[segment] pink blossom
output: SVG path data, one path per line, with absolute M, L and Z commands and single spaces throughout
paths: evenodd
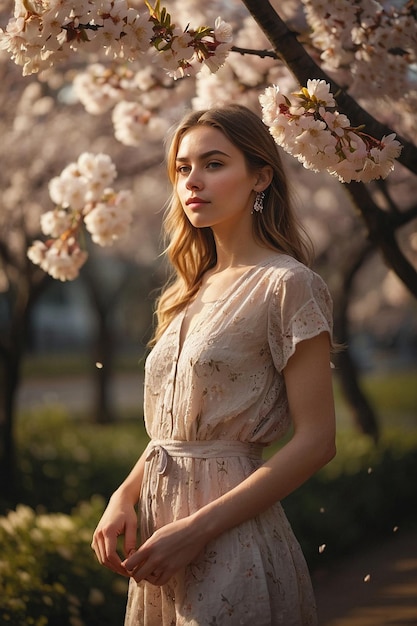
M 124 190 L 116 192 L 106 186 L 116 178 L 116 169 L 109 156 L 105 154 L 82 153 L 76 163 L 71 163 L 65 167 L 61 174 L 50 181 L 49 188 L 51 198 L 57 205 L 54 210 L 45 212 L 41 218 L 41 226 L 44 234 L 51 237 L 45 242 L 35 241 L 28 251 L 28 257 L 50 275 L 60 280 L 72 280 L 78 276 L 79 270 L 87 258 L 87 253 L 81 249 L 79 241 L 81 226 L 84 223 L 94 242 L 102 246 L 111 245 L 119 238 L 125 234 L 132 220 L 132 196 L 130 191 Z
M 335 107 L 335 101 L 332 94 L 330 92 L 330 85 L 323 80 L 313 79 L 309 79 L 307 82 L 307 89 L 312 99 L 317 99 L 317 101 L 327 107 Z
M 112 194 L 106 202 L 97 203 L 92 210 L 88 212 L 84 219 L 87 228 L 91 235 L 94 242 L 101 246 L 108 246 L 113 244 L 115 240 L 119 238 L 125 234 L 132 220 L 131 210 L 132 204 L 130 192 L 125 191 L 118 194 Z
M 215 21 L 214 32 L 214 37 L 216 41 L 223 43 L 232 44 L 233 34 L 231 25 L 223 21 L 221 17 L 217 17 Z
M 279 93 L 279 87 L 267 88 L 259 98 L 263 113 L 263 120 L 269 127 L 271 133 L 278 145 L 298 159 L 306 168 L 316 171 L 327 171 L 344 182 L 355 180 L 366 182 L 387 176 L 394 166 L 394 161 L 400 153 L 401 147 L 394 134 L 385 137 L 379 142 L 375 139 L 366 135 L 362 131 L 352 128 L 348 117 L 334 110 L 335 101 L 329 90 L 329 85 L 321 81 L 309 81 L 306 88 L 302 88 L 299 93 L 292 94 L 292 99 Z
M 79 270 L 85 262 L 87 258 L 87 253 L 81 250 L 77 242 L 72 237 L 68 241 L 56 240 L 49 240 L 46 245 L 40 241 L 35 241 L 28 250 L 28 258 L 37 265 L 54 278 L 63 281 L 75 279 L 79 275 Z
M 205 65 L 209 68 L 211 72 L 215 73 L 220 68 L 223 66 L 227 58 L 231 46 L 227 43 L 219 43 L 214 52 L 209 55 L 204 61 Z
M 40 222 L 41 220 L 41 229 L 44 235 L 49 235 L 53 237 L 60 237 L 64 232 L 70 228 L 72 219 L 70 215 L 65 211 L 61 209 L 57 209 L 53 211 L 48 211 L 41 215 Z

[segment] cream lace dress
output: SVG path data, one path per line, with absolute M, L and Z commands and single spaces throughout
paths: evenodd
M 150 437 L 140 503 L 141 534 L 144 540 L 167 522 L 186 516 L 234 487 L 261 465 L 261 448 L 282 437 L 291 426 L 282 371 L 298 342 L 326 331 L 331 333 L 331 302 L 326 285 L 318 275 L 287 255 L 275 256 L 247 270 L 219 300 L 211 304 L 206 318 L 188 334 L 180 353 L 180 332 L 184 312 L 174 319 L 147 359 L 145 382 L 145 424 Z M 200 557 L 178 573 L 164 586 L 156 587 L 147 582 L 130 581 L 125 626 L 253 626 L 308 626 L 317 624 L 314 598 L 305 561 L 280 504 L 276 504 L 264 513 L 228 531 L 207 545 Z

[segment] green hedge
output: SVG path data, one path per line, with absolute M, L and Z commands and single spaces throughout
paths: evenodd
M 42 410 L 34 411 L 19 417 L 17 428 L 17 445 L 18 471 L 14 493 L 14 501 L 0 501 L 0 513 L 22 502 L 34 508 L 44 507 L 48 511 L 70 512 L 81 501 L 88 501 L 93 494 L 99 494 L 107 499 L 124 478 L 146 446 L 148 440 L 140 418 L 106 426 L 99 426 L 71 418 L 63 406 L 50 406 Z
M 2 502 L 3 511 L 14 508 L 0 519 L 0 623 L 23 626 L 115 626 L 123 623 L 126 589 L 126 580 L 99 566 L 90 547 L 92 532 L 103 511 L 106 499 L 126 474 L 145 446 L 147 439 L 139 422 L 102 427 L 90 425 L 70 419 L 61 408 L 48 410 L 19 419 L 18 427 L 20 477 L 15 494 L 15 502 Z M 364 543 L 384 537 L 412 521 L 413 505 L 417 500 L 417 432 L 387 433 L 377 447 L 366 437 L 347 432 L 338 438 L 338 455 L 329 465 L 283 502 L 284 506 L 312 570 L 334 561 L 342 555 L 360 549 Z
M 417 499 L 417 432 L 386 432 L 377 447 L 369 437 L 346 433 L 338 437 L 338 451 L 336 457 L 327 466 L 283 502 L 284 507 L 310 565 L 314 569 L 362 547 L 369 542 L 377 542 L 397 531 L 398 527 L 415 523 L 415 503 Z M 319 551 L 319 546 L 325 546 L 324 550 Z
M 71 516 L 59 513 L 47 514 L 36 514 L 34 510 L 25 505 L 20 505 L 5 517 L 0 518 L 0 541 L 1 549 L 0 572 L 0 624 L 15 626 L 114 626 L 123 622 L 127 583 L 126 579 L 114 575 L 96 562 L 90 547 L 92 530 L 103 509 L 104 503 L 101 498 L 94 498 L 90 503 L 80 505 Z

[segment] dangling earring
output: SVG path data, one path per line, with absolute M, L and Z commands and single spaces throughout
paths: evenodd
M 265 192 L 257 192 L 256 195 L 255 201 L 253 207 L 252 214 L 255 212 L 262 213 L 264 207 L 263 202 L 265 196 Z

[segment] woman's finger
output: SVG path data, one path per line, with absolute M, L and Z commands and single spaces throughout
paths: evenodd
M 126 577 L 129 576 L 122 564 L 119 554 L 117 552 L 117 536 L 112 533 L 108 533 L 100 532 L 95 535 L 92 543 L 92 547 L 95 552 L 100 563 L 104 566 L 113 571 Z
M 164 573 L 160 572 L 153 571 L 147 576 L 146 580 L 152 584 L 158 586 L 159 586 L 163 583 L 159 582 L 162 580 L 163 574 Z

